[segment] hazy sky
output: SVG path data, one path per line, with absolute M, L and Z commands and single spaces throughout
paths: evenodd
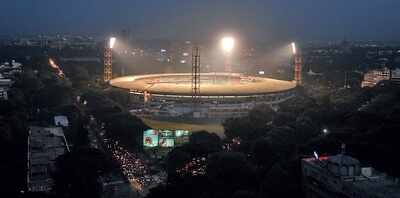
M 361 40 L 400 40 L 400 0 L 229 0 L 106 0 L 1 0 L 0 25 L 0 34 L 63 33 L 97 33 L 101 35 L 120 31 L 129 27 L 135 36 L 141 38 L 169 38 L 202 39 L 215 36 L 225 32 L 231 32 L 241 37 L 251 40 L 292 40 L 296 39 L 309 40 L 339 40 L 343 38 Z

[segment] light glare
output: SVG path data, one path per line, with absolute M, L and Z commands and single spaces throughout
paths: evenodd
M 112 49 L 114 47 L 116 40 L 116 38 L 115 37 L 111 37 L 109 41 L 109 47 Z
M 296 44 L 293 42 L 291 43 L 292 51 L 294 55 L 297 54 Z
M 226 37 L 222 38 L 221 42 L 222 48 L 225 51 L 223 52 L 229 53 L 233 50 L 235 41 L 234 42 L 234 38 L 230 37 Z

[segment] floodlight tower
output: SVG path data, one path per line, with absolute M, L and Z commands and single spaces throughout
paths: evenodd
M 231 61 L 231 57 L 232 53 L 235 43 L 235 41 L 233 37 L 223 37 L 221 41 L 221 46 L 225 56 L 225 72 L 230 73 L 232 72 Z
M 199 99 L 200 91 L 200 51 L 199 47 L 195 46 L 194 46 L 192 50 L 192 96 L 193 102 L 197 102 L 198 97 Z
M 302 82 L 302 61 L 303 63 L 301 55 L 297 49 L 296 45 L 293 41 L 291 44 L 291 45 L 294 58 L 295 67 L 294 68 L 294 81 L 296 82 L 296 86 L 301 86 Z
M 111 37 L 109 40 L 108 44 L 107 42 L 106 44 L 104 52 L 104 81 L 107 82 L 111 80 L 112 78 L 112 50 L 116 41 L 116 39 L 115 37 Z

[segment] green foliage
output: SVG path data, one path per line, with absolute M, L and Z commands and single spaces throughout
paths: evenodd
M 255 164 L 263 168 L 267 169 L 274 164 L 277 159 L 276 153 L 274 151 L 270 141 L 269 140 L 265 138 L 261 138 L 252 143 L 252 150 L 251 150 L 253 161 L 254 159 Z
M 229 152 L 218 152 L 210 155 L 206 171 L 208 177 L 214 188 L 223 189 L 227 190 L 227 192 L 231 192 L 236 189 L 245 188 L 243 187 L 250 188 L 254 182 L 254 169 L 250 165 L 247 160 L 245 155 L 241 153 Z
M 142 149 L 143 131 L 148 128 L 140 119 L 128 113 L 119 113 L 110 115 L 102 120 L 106 123 L 105 128 L 107 132 L 107 135 L 127 147 L 137 151 Z
M 211 154 L 222 150 L 221 139 L 215 134 L 204 131 L 196 132 L 190 135 L 190 142 L 180 147 L 175 147 L 172 151 L 168 153 L 167 160 L 167 165 L 168 181 L 174 181 L 180 177 L 176 174 L 176 170 L 183 167 L 187 163 L 194 157 L 206 157 Z
M 58 196 L 63 197 L 100 197 L 99 191 L 100 185 L 99 187 L 98 179 L 100 175 L 108 173 L 111 169 L 112 165 L 108 158 L 101 151 L 94 149 L 80 149 L 65 154 L 57 159 L 56 166 L 57 170 L 55 176 L 55 191 Z
M 219 137 L 215 134 L 213 133 L 209 133 L 205 131 L 198 131 L 200 132 L 195 132 L 190 135 L 189 142 L 191 142 L 187 145 L 189 148 L 191 153 L 197 156 L 206 155 L 210 153 L 217 152 L 221 150 L 221 141 Z

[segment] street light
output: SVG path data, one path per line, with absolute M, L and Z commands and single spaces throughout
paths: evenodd
M 322 131 L 324 135 L 325 134 L 329 133 L 329 130 L 326 128 L 325 127 Z

